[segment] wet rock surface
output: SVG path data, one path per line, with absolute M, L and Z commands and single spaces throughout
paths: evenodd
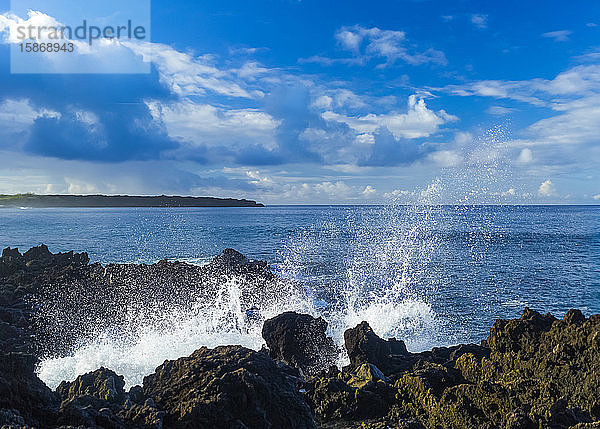
M 317 420 L 324 427 L 359 427 L 492 428 L 537 428 L 600 427 L 600 314 L 585 318 L 579 310 L 570 310 L 562 320 L 526 308 L 519 320 L 497 320 L 482 346 L 470 345 L 436 349 L 422 353 L 389 354 L 384 340 L 374 338 L 364 323 L 346 333 L 348 352 L 356 350 L 356 338 L 362 338 L 372 353 L 355 354 L 351 365 L 338 374 L 323 374 L 310 381 L 307 394 Z M 372 381 L 364 384 L 356 383 L 358 373 L 365 373 L 364 360 L 383 366 L 386 379 L 371 375 Z M 369 394 L 372 408 L 364 407 L 357 398 Z
M 113 303 L 112 309 L 128 305 L 127 293 L 152 292 L 158 301 L 169 293 L 184 306 L 191 294 L 209 293 L 211 284 L 223 282 L 232 272 L 254 285 L 273 291 L 275 277 L 266 263 L 252 261 L 230 249 L 203 268 L 165 261 L 150 265 L 91 265 L 86 254 L 53 254 L 43 245 L 22 254 L 15 249 L 4 249 L 0 263 L 0 427 L 15 428 L 278 428 L 570 428 L 600 428 L 600 314 L 587 318 L 578 310 L 570 310 L 561 320 L 526 308 L 519 320 L 497 320 L 482 343 L 437 348 L 421 353 L 409 353 L 401 340 L 379 338 L 365 321 L 346 332 L 344 338 L 350 364 L 340 370 L 329 365 L 335 345 L 327 335 L 325 320 L 288 312 L 267 321 L 262 330 L 269 349 L 258 352 L 238 346 L 201 348 L 188 357 L 166 362 L 145 378 L 143 385 L 125 391 L 123 377 L 104 367 L 82 375 L 52 391 L 34 374 L 40 338 L 56 333 L 39 322 L 40 298 L 52 291 L 59 297 L 79 293 L 86 287 L 72 321 L 91 311 L 100 319 L 105 314 L 94 306 L 103 300 Z M 80 335 L 70 323 L 65 323 L 65 337 Z M 57 344 L 52 351 L 61 352 Z M 175 285 L 188 285 L 179 290 Z
M 175 428 L 315 428 L 310 410 L 300 390 L 301 382 L 294 371 L 284 365 L 278 365 L 266 353 L 257 352 L 238 346 L 223 346 L 213 349 L 201 348 L 188 357 L 166 362 L 158 368 L 155 373 L 144 378 L 144 394 L 154 399 L 157 405 L 166 411 L 165 426 Z
M 322 370 L 328 369 L 331 365 L 335 365 L 339 352 L 332 339 L 326 335 L 327 323 L 324 319 L 293 312 L 286 312 L 264 322 L 262 330 L 262 335 L 272 358 L 284 362 L 289 365 L 300 368 L 305 375 L 313 375 Z

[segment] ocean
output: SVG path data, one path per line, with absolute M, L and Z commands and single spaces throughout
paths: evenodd
M 330 324 L 330 333 L 340 344 L 343 331 L 366 319 L 380 336 L 402 338 L 412 352 L 439 346 L 482 341 L 496 318 L 517 318 L 525 306 L 561 317 L 569 308 L 579 308 L 587 315 L 600 312 L 600 206 L 389 206 L 270 206 L 263 208 L 0 209 L 0 245 L 26 249 L 44 242 L 52 252 L 87 252 L 94 263 L 152 263 L 164 258 L 202 265 L 226 248 L 234 248 L 252 259 L 266 260 L 277 274 L 298 281 L 308 292 L 311 301 L 300 307 L 325 318 Z M 238 343 L 258 349 L 263 345 L 259 333 L 251 334 L 225 323 L 223 335 L 207 337 L 189 331 L 208 322 L 197 317 L 211 317 L 211 323 L 242 309 L 231 301 L 214 306 L 216 315 L 189 315 L 195 320 L 180 325 L 185 332 L 154 332 L 151 328 L 128 346 L 119 351 L 104 338 L 96 344 L 84 344 L 70 356 L 49 358 L 40 365 L 40 377 L 50 385 L 104 365 L 124 374 L 129 385 L 136 383 L 165 359 L 177 358 L 203 345 L 215 346 L 221 343 Z M 135 350 L 150 350 L 159 346 L 162 352 L 138 367 L 125 363 L 135 358 Z M 281 304 L 276 311 L 299 310 L 298 303 Z M 235 294 L 224 294 L 221 300 L 234 300 Z

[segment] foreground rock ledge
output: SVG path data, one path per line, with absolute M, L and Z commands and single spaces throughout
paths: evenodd
M 288 312 L 264 323 L 263 334 L 270 349 L 257 352 L 238 346 L 201 348 L 188 357 L 164 363 L 144 379 L 144 383 L 125 392 L 123 377 L 104 367 L 51 390 L 34 375 L 35 357 L 32 353 L 30 338 L 37 333 L 29 323 L 35 311 L 27 297 L 44 288 L 72 286 L 74 278 L 91 282 L 92 289 L 106 287 L 106 271 L 131 275 L 142 273 L 144 285 L 155 285 L 147 279 L 183 276 L 198 279 L 233 272 L 265 284 L 275 278 L 265 263 L 250 261 L 231 249 L 216 259 L 208 269 L 161 262 L 151 266 L 115 266 L 106 268 L 90 263 L 86 254 L 52 254 L 43 246 L 22 254 L 14 249 L 4 250 L 0 265 L 0 427 L 73 428 L 383 428 L 600 428 L 600 314 L 586 318 L 579 310 L 570 310 L 561 320 L 526 308 L 520 319 L 496 321 L 483 343 L 433 349 L 422 353 L 409 353 L 401 339 L 380 339 L 365 321 L 343 335 L 350 364 L 341 370 L 331 365 L 335 347 L 325 333 L 326 321 Z

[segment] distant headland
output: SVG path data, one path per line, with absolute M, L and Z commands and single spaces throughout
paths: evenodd
M 139 196 L 117 195 L 52 195 L 18 194 L 16 195 L 0 195 L 0 207 L 62 208 L 74 207 L 81 208 L 126 207 L 264 207 L 264 205 L 251 200 L 226 198 L 178 196 Z

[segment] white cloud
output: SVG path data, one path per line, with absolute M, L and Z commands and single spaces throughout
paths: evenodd
M 507 115 L 515 111 L 515 109 L 502 106 L 500 106 L 494 105 L 496 106 L 491 106 L 485 111 L 488 113 L 493 115 L 500 116 Z
M 362 195 L 366 198 L 372 197 L 373 196 L 377 194 L 377 192 L 375 188 L 369 185 L 367 185 L 364 189 L 362 193 Z
M 362 116 L 352 117 L 343 115 L 330 111 L 325 112 L 321 115 L 325 120 L 343 123 L 347 124 L 351 128 L 359 134 L 371 134 L 381 127 L 386 127 L 397 138 L 413 138 L 426 137 L 438 131 L 439 127 L 446 123 L 458 120 L 458 118 L 447 113 L 443 110 L 436 112 L 428 109 L 423 98 L 417 99 L 417 95 L 410 95 L 408 102 L 408 109 L 407 113 L 402 113 L 392 112 L 385 114 L 369 114 Z
M 450 85 L 442 89 L 452 94 L 459 96 L 478 96 L 502 99 L 510 99 L 535 105 L 556 108 L 561 107 L 557 101 L 554 96 L 574 97 L 578 96 L 595 95 L 600 89 L 600 65 L 592 64 L 588 65 L 579 65 L 559 74 L 553 79 L 534 79 L 522 81 L 506 81 L 492 80 L 478 81 L 463 85 Z
M 259 76 L 267 74 L 271 72 L 271 70 L 262 66 L 261 64 L 255 61 L 249 61 L 244 64 L 241 68 L 236 71 L 237 75 L 242 78 L 253 81 Z
M 546 180 L 539 186 L 538 191 L 538 195 L 545 197 L 555 196 L 556 192 L 555 188 L 551 180 Z
M 20 29 L 27 29 L 31 26 L 35 31 L 31 35 L 35 40 L 46 41 L 51 32 L 50 28 L 55 28 L 63 26 L 56 19 L 48 15 L 38 11 L 28 10 L 27 19 L 23 19 L 16 15 L 11 13 L 0 14 L 0 33 L 5 33 L 3 39 L 4 43 L 13 44 L 23 43 Z M 25 35 L 29 36 L 28 31 Z
M 384 193 L 384 197 L 388 199 L 397 199 L 401 197 L 406 197 L 414 194 L 413 193 L 413 192 L 406 190 L 401 190 L 397 189 L 390 192 Z
M 172 92 L 181 96 L 204 95 L 209 91 L 226 96 L 244 98 L 252 98 L 258 96 L 258 93 L 252 93 L 240 85 L 233 77 L 235 70 L 221 70 L 212 63 L 212 57 L 208 56 L 195 57 L 187 53 L 180 52 L 167 45 L 156 43 L 145 42 L 141 43 L 123 42 L 123 45 L 129 48 L 134 52 L 142 56 L 144 61 L 154 63 L 159 71 L 161 79 L 168 86 Z M 257 72 L 257 65 L 251 66 L 241 72 L 247 75 Z
M 538 121 L 527 128 L 526 135 L 528 136 L 527 143 L 537 145 L 565 145 L 565 147 L 581 144 L 591 143 L 595 145 L 600 144 L 598 137 L 600 133 L 600 99 L 596 96 L 590 96 L 575 101 L 562 104 L 558 107 L 560 110 L 560 114 Z
M 359 54 L 361 44 L 365 35 L 360 32 L 347 29 L 341 29 L 334 35 L 340 45 L 345 49 L 352 51 L 357 55 Z M 402 40 L 404 37 L 404 32 L 397 32 L 401 34 Z
M 507 139 L 508 145 L 522 149 L 516 160 L 523 165 L 533 162 L 531 149 L 536 148 L 535 161 L 539 164 L 553 164 L 584 163 L 588 164 L 597 158 L 597 150 L 600 146 L 600 120 L 600 64 L 587 64 L 573 67 L 559 74 L 553 79 L 534 79 L 523 81 L 482 81 L 460 86 L 446 87 L 451 93 L 461 96 L 481 96 L 510 99 L 546 107 L 555 112 L 539 120 L 519 132 L 517 138 Z
M 441 167 L 454 167 L 458 165 L 463 161 L 463 157 L 457 151 L 449 150 L 442 150 L 431 153 L 427 158 L 432 161 L 436 164 Z
M 67 192 L 70 194 L 92 194 L 98 192 L 98 188 L 93 184 L 74 178 L 69 177 L 65 177 L 64 180 L 67 184 Z
M 34 108 L 28 99 L 5 99 L 0 105 L 0 125 L 1 123 L 0 135 L 5 135 L 9 136 L 15 134 L 27 132 L 36 119 L 40 117 L 51 117 L 58 118 L 61 116 L 59 112 L 43 108 Z
M 332 108 L 333 104 L 333 99 L 331 96 L 325 95 L 321 95 L 313 102 L 313 106 L 318 109 L 328 109 Z
M 324 182 L 314 185 L 314 190 L 318 193 L 323 193 L 328 195 L 332 197 L 336 197 L 341 198 L 349 196 L 352 192 L 352 188 L 347 185 L 342 181 L 339 181 L 334 183 L 330 182 Z
M 487 28 L 488 24 L 487 22 L 488 18 L 488 15 L 482 14 L 472 14 L 471 17 L 471 22 L 476 28 L 483 29 Z
M 525 149 L 522 149 L 517 159 L 518 162 L 524 164 L 530 163 L 533 159 L 532 153 L 531 149 L 527 148 L 523 148 Z
M 568 41 L 569 37 L 572 33 L 572 31 L 566 30 L 558 30 L 560 31 L 555 31 L 547 32 L 542 34 L 542 37 L 551 38 L 555 40 L 553 41 Z
M 262 175 L 259 170 L 247 170 L 246 175 L 251 179 L 249 183 L 262 187 L 271 187 L 274 183 L 270 177 Z
M 168 104 L 163 104 L 156 101 L 148 101 L 147 104 L 155 120 L 164 123 L 170 137 L 182 141 L 210 146 L 214 146 L 235 144 L 239 146 L 255 144 L 259 144 L 268 149 L 272 149 L 276 147 L 275 131 L 280 122 L 268 114 L 257 109 L 236 109 L 228 110 L 205 104 L 197 104 L 185 98 L 180 101 Z
M 427 63 L 431 63 L 445 65 L 447 61 L 443 52 L 430 48 L 422 52 L 409 52 L 408 45 L 405 31 L 389 30 L 382 30 L 376 27 L 368 28 L 357 25 L 352 27 L 346 27 L 342 28 L 336 32 L 335 37 L 342 48 L 351 52 L 364 63 L 372 58 L 385 58 L 388 65 L 392 64 L 398 60 L 401 60 L 412 65 L 417 65 Z
M 597 194 L 592 197 L 594 200 L 600 200 L 600 194 Z

